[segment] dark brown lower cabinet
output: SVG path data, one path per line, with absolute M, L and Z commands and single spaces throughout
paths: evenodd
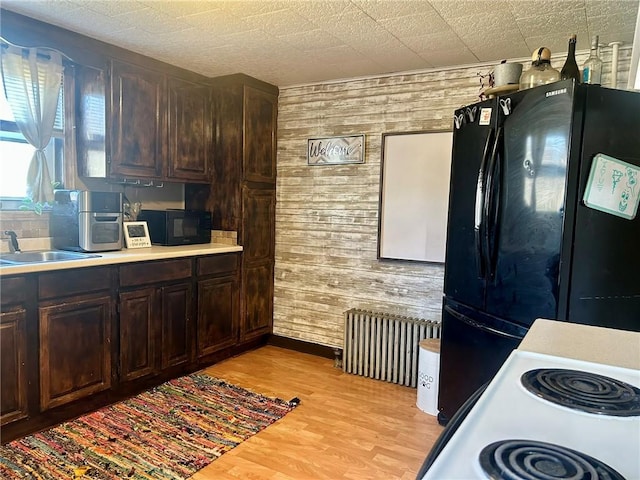
M 193 305 L 191 283 L 181 283 L 180 284 L 162 287 L 160 291 L 162 303 L 161 369 L 189 363 L 191 359 L 191 340 L 192 336 L 191 327 L 191 320 Z
M 68 299 L 64 303 L 39 307 L 40 409 L 46 410 L 110 388 L 111 384 L 111 344 L 112 298 L 108 296 L 99 296 L 94 298 Z
M 197 354 L 199 359 L 223 348 L 231 346 L 237 342 L 237 304 L 238 294 L 236 277 L 224 277 L 198 281 L 198 303 L 197 336 Z
M 273 320 L 273 264 L 269 261 L 265 261 L 250 265 L 245 264 L 242 271 L 244 311 L 241 327 L 241 341 L 246 341 L 251 339 L 271 332 Z
M 128 381 L 159 373 L 164 369 L 190 363 L 192 355 L 192 320 L 193 313 L 192 258 L 130 264 L 120 267 L 120 285 L 122 289 L 119 296 L 120 344 L 119 361 L 120 381 Z
M 38 359 L 39 368 L 40 410 L 45 411 L 109 389 L 112 381 L 112 349 L 111 335 L 114 316 L 114 305 L 115 269 L 111 267 L 95 267 L 48 272 L 37 274 L 38 287 L 37 336 L 38 351 L 33 353 Z
M 119 298 L 120 349 L 119 362 L 120 381 L 129 381 L 154 373 L 156 369 L 156 330 L 155 326 L 158 321 L 156 288 L 150 287 L 120 293 Z
M 236 344 L 238 340 L 239 298 L 239 283 L 237 271 L 240 263 L 240 254 L 227 254 L 225 255 L 203 257 L 198 259 L 197 304 L 197 358 L 201 359 L 218 351 Z
M 125 264 L 118 266 L 80 268 L 0 278 L 1 287 L 0 334 L 1 412 L 2 442 L 6 442 L 95 409 L 175 377 L 198 369 L 259 344 L 258 333 L 268 333 L 272 308 L 272 290 L 265 291 L 263 287 L 273 275 L 273 268 L 267 263 L 248 270 L 245 280 L 251 298 L 248 331 L 256 337 L 240 343 L 240 269 L 242 256 L 240 252 Z
M 27 405 L 27 372 L 25 364 L 26 356 L 26 312 L 24 308 L 19 308 L 12 311 L 5 311 L 4 306 L 0 315 L 0 376 L 1 380 L 0 395 L 0 426 L 25 418 L 28 414 Z
M 0 425 L 4 426 L 29 416 L 29 399 L 34 397 L 37 392 L 36 388 L 28 389 L 28 369 L 31 364 L 28 357 L 27 332 L 28 308 L 34 309 L 35 303 L 35 287 L 26 276 L 0 277 Z M 30 298 L 31 298 L 31 308 L 28 303 Z

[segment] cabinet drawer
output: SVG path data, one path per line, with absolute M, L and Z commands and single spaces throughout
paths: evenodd
M 27 282 L 25 277 L 8 277 L 0 279 L 1 302 L 2 306 L 24 302 L 28 295 L 27 288 Z
M 120 287 L 126 287 L 177 280 L 191 277 L 192 273 L 192 263 L 190 258 L 153 262 L 143 262 L 125 265 L 120 267 Z
M 233 273 L 237 272 L 239 261 L 239 254 L 220 254 L 211 256 L 199 257 L 197 260 L 197 276 L 213 275 Z
M 70 296 L 78 294 L 85 294 L 110 289 L 112 284 L 112 275 L 113 269 L 110 267 L 100 267 L 96 268 L 84 268 L 53 272 L 40 274 L 38 279 L 39 287 L 39 300 L 65 296 Z

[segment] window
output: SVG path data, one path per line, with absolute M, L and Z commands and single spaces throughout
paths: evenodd
M 27 171 L 34 152 L 34 147 L 30 145 L 21 133 L 15 121 L 10 107 L 5 97 L 3 79 L 0 75 L 0 201 L 1 209 L 6 210 L 18 209 L 23 202 L 27 195 Z M 61 187 L 64 173 L 64 93 L 61 87 L 52 137 L 45 151 L 49 170 L 52 180 L 56 185 Z

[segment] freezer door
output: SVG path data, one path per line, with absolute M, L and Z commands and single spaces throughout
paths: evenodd
M 490 218 L 494 219 L 490 229 L 491 236 L 489 269 L 490 273 L 486 291 L 486 312 L 507 319 L 529 326 L 537 317 L 557 318 L 559 268 L 565 206 L 570 135 L 572 126 L 573 82 L 562 82 L 532 89 L 514 95 L 510 113 L 503 120 L 503 149 L 496 162 Z
M 482 309 L 484 302 L 485 263 L 480 241 L 483 225 L 479 224 L 479 211 L 484 185 L 483 169 L 486 165 L 489 152 L 493 144 L 497 114 L 495 101 L 491 100 L 457 110 L 454 129 L 449 204 L 444 282 L 444 294 L 461 302 Z M 470 115 L 471 108 L 475 115 Z
M 582 153 L 574 236 L 574 253 L 572 261 L 571 282 L 567 319 L 574 322 L 640 332 L 640 256 L 637 251 L 640 244 L 640 214 L 631 220 L 587 207 L 582 200 L 595 154 L 602 153 L 640 168 L 640 93 L 609 89 L 587 85 L 581 88 L 587 90 Z M 618 208 L 624 208 L 624 191 L 640 190 L 640 179 L 631 175 L 615 187 L 620 203 Z
M 439 411 L 438 419 L 442 424 L 446 423 L 475 391 L 493 378 L 512 350 L 516 348 L 526 333 L 527 329 L 519 325 L 478 311 L 445 298 L 443 306 L 442 319 L 443 330 L 441 340 L 438 407 Z

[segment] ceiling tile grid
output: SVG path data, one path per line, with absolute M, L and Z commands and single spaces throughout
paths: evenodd
M 528 58 L 539 46 L 547 46 L 555 54 L 566 53 L 569 35 L 577 33 L 579 51 L 589 49 L 591 35 L 599 34 L 602 46 L 614 41 L 632 44 L 639 0 L 280 0 L 2 0 L 1 7 L 209 76 L 216 76 L 242 72 L 282 87 L 300 84 L 417 70 L 496 62 L 506 58 Z

